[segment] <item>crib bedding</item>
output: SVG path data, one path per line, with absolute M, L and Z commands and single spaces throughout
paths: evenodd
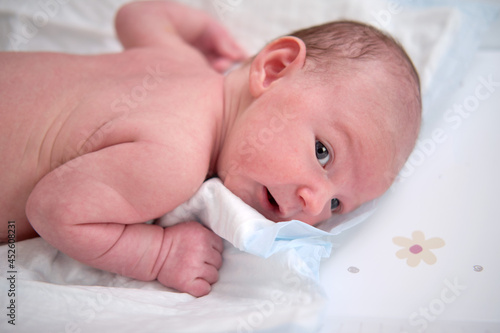
M 495 238 L 499 231 L 495 201 L 499 196 L 500 177 L 497 173 L 500 157 L 496 145 L 500 138 L 495 128 L 499 121 L 500 46 L 493 42 L 475 52 L 484 33 L 495 34 L 488 30 L 497 10 L 474 2 L 428 1 L 231 1 L 223 0 L 185 2 L 208 11 L 225 23 L 249 52 L 253 53 L 274 37 L 299 28 L 339 18 L 352 18 L 369 22 L 395 34 L 406 47 L 421 74 L 424 97 L 424 123 L 417 148 L 393 186 L 380 200 L 371 203 L 363 213 L 351 216 L 339 227 L 333 228 L 339 221 L 331 221 L 322 226 L 332 247 L 313 237 L 297 246 L 288 244 L 268 258 L 243 251 L 226 240 L 220 279 L 209 295 L 198 299 L 164 287 L 156 282 L 142 282 L 90 268 L 67 257 L 40 238 L 16 243 L 15 280 L 16 297 L 1 294 L 0 305 L 4 311 L 0 326 L 4 332 L 101 332 L 112 331 L 137 332 L 488 332 L 500 331 L 500 293 L 494 284 L 500 277 L 498 261 L 499 245 Z M 109 0 L 89 3 L 61 1 L 19 2 L 7 1 L 0 4 L 1 50 L 45 50 L 84 53 L 112 52 L 121 50 L 112 30 L 112 16 L 122 0 Z M 6 258 L 8 247 L 0 246 L 2 291 L 11 288 Z M 9 305 L 15 299 L 15 326 L 8 323 Z

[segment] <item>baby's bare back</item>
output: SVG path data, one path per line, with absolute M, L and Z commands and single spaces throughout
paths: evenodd
M 37 183 L 48 173 L 56 173 L 59 178 L 78 170 L 82 161 L 79 157 L 117 145 L 134 142 L 141 142 L 169 147 L 154 162 L 163 161 L 166 168 L 159 170 L 146 160 L 140 161 L 144 171 L 171 180 L 172 188 L 180 185 L 175 182 L 187 178 L 176 175 L 178 170 L 191 173 L 190 182 L 181 186 L 197 188 L 206 176 L 213 142 L 213 112 L 205 109 L 217 99 L 221 102 L 221 95 L 216 88 L 222 84 L 220 77 L 208 70 L 202 70 L 187 59 L 174 59 L 163 50 L 141 49 L 116 54 L 96 56 L 82 56 L 47 53 L 0 53 L 0 155 L 2 159 L 0 166 L 0 241 L 7 238 L 7 221 L 16 221 L 16 233 L 18 240 L 36 235 L 27 220 L 25 212 L 26 202 Z M 125 168 L 138 161 L 136 156 L 125 154 L 118 168 Z M 191 147 L 197 147 L 195 153 L 189 155 L 190 166 L 186 168 L 186 158 L 182 152 Z M 181 202 L 173 202 L 158 211 L 168 210 Z M 183 194 L 182 190 L 178 200 L 188 199 Z M 116 175 L 123 170 L 115 170 Z

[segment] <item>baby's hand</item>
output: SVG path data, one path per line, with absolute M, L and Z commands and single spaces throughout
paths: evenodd
M 203 33 L 196 40 L 192 42 L 192 45 L 202 52 L 212 67 L 216 70 L 222 73 L 231 67 L 235 63 L 243 60 L 247 57 L 245 52 L 223 26 L 214 19 L 208 21 Z
M 185 222 L 165 229 L 165 244 L 170 246 L 168 254 L 157 278 L 159 282 L 166 286 L 174 288 L 180 291 L 185 292 L 197 297 L 207 295 L 211 289 L 211 285 L 217 281 L 219 276 L 218 271 L 222 264 L 222 258 L 223 244 L 222 239 L 210 230 L 196 222 Z
M 223 25 L 205 12 L 171 1 L 136 1 L 128 4 L 121 8 L 116 16 L 116 30 L 119 38 L 125 48 L 153 46 L 163 46 L 172 47 L 171 38 L 172 34 L 176 34 L 187 43 L 196 48 L 203 54 L 213 68 L 221 73 L 225 71 L 235 63 L 244 60 L 246 56 L 245 52 L 241 49 Z

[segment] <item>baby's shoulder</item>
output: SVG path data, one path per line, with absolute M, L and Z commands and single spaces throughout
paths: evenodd
M 161 63 L 163 67 L 168 67 L 172 71 L 179 70 L 186 71 L 190 71 L 194 70 L 198 71 L 203 70 L 211 70 L 211 68 L 202 54 L 190 47 L 184 45 L 180 45 L 176 48 L 158 47 L 145 47 L 129 49 L 125 50 L 119 54 L 115 54 L 114 57 L 120 59 L 117 61 L 131 67 L 142 68 L 145 66 L 155 66 Z

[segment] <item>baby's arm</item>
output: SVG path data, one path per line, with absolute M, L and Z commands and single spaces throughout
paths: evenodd
M 142 2 L 134 2 L 126 5 L 119 10 L 116 16 L 115 23 L 117 34 L 124 48 L 143 47 L 160 47 L 177 48 L 179 42 L 186 43 L 199 50 L 216 70 L 224 71 L 235 62 L 245 58 L 245 54 L 223 26 L 206 13 L 177 3 L 165 1 L 146 1 Z
M 184 223 L 164 229 L 159 226 L 140 223 L 163 214 L 191 196 L 189 178 L 193 176 L 187 169 L 184 176 L 176 174 L 169 178 L 165 177 L 165 161 L 157 156 L 169 156 L 169 149 L 161 145 L 142 142 L 131 142 L 114 145 L 79 157 L 54 170 L 39 181 L 29 198 L 26 209 L 27 215 L 35 230 L 46 240 L 61 251 L 86 264 L 134 278 L 147 281 L 156 279 L 164 285 L 198 296 L 208 294 L 211 284 L 216 282 L 221 264 L 222 241 L 214 233 L 195 222 Z

